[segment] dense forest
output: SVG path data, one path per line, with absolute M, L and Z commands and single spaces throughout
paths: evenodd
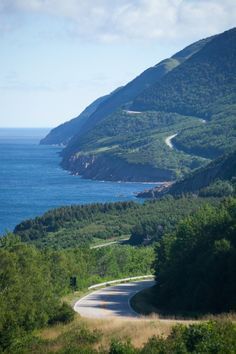
M 156 306 L 168 312 L 183 313 L 187 311 L 194 313 L 208 312 L 213 313 L 235 311 L 236 307 L 235 295 L 236 291 L 236 198 L 224 200 L 219 207 L 206 206 L 193 215 L 188 217 L 180 223 L 174 233 L 166 234 L 156 246 L 155 275 L 156 273 L 157 284 L 154 291 L 155 295 Z
M 219 111 L 219 106 L 229 105 L 235 103 L 235 74 L 236 66 L 235 62 L 236 50 L 235 43 L 236 29 L 232 29 L 216 36 L 201 49 L 181 65 L 164 77 L 160 83 L 155 84 L 139 95 L 134 102 L 134 109 L 139 110 L 146 110 L 150 109 L 158 111 L 170 112 L 174 112 L 185 115 L 199 117 L 210 120 L 213 113 Z
M 135 244 L 150 244 L 158 240 L 164 233 L 173 231 L 177 223 L 184 217 L 192 213 L 206 203 L 214 204 L 218 204 L 218 198 L 198 198 L 190 196 L 188 197 L 174 198 L 169 196 L 157 201 L 151 201 L 140 204 L 132 202 L 126 202 L 99 204 L 65 207 L 48 211 L 41 217 L 24 221 L 17 226 L 14 230 L 15 234 L 19 235 L 22 241 L 33 244 L 40 248 L 48 248 L 59 249 L 76 247 L 86 245 L 90 245 L 112 239 L 130 239 L 128 243 Z

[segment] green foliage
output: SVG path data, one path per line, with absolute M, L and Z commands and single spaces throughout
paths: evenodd
M 81 248 L 57 251 L 51 250 L 38 250 L 34 246 L 22 243 L 11 235 L 7 235 L 2 241 L 0 251 L 0 349 L 4 349 L 14 345 L 23 345 L 20 338 L 26 338 L 33 330 L 49 324 L 60 322 L 65 323 L 72 321 L 74 317 L 74 311 L 65 303 L 61 303 L 60 298 L 70 291 L 70 276 L 76 276 L 78 289 L 83 289 L 96 282 L 112 279 L 146 274 L 150 274 L 154 256 L 154 248 L 134 248 L 130 246 L 116 246 L 108 248 L 95 249 Z
M 198 209 L 200 206 L 207 202 L 215 204 L 217 202 L 214 198 L 210 199 L 188 197 L 175 199 L 169 196 L 157 201 L 151 201 L 141 204 L 131 202 L 115 203 L 97 204 L 82 206 L 63 207 L 58 209 L 50 210 L 41 217 L 24 221 L 15 228 L 15 233 L 20 236 L 22 241 L 35 244 L 38 248 L 50 248 L 57 249 L 77 247 L 84 247 L 98 240 L 107 240 L 115 238 L 131 236 L 130 243 L 135 244 L 150 243 L 159 239 L 162 234 L 174 230 L 176 224 L 184 217 Z
M 56 293 L 51 278 L 51 270 L 43 255 L 33 247 L 19 243 L 17 244 L 11 242 L 9 247 L 0 247 L 0 347 L 5 348 L 16 338 L 20 336 L 24 333 L 43 326 L 47 324 L 50 319 L 54 317 L 58 310 L 59 298 L 62 292 Z
M 229 199 L 222 203 L 220 207 L 214 208 L 209 206 L 202 209 L 193 216 L 189 217 L 178 226 L 176 233 L 164 237 L 158 244 L 156 249 L 157 255 L 155 265 L 156 276 L 158 280 L 156 288 L 156 298 L 157 306 L 166 311 L 171 311 L 183 313 L 186 311 L 191 312 L 221 312 L 225 311 L 236 310 L 235 294 L 236 277 L 235 279 L 236 259 L 236 199 Z
M 62 354 L 90 354 L 94 353 L 101 354 L 168 354 L 186 354 L 190 353 L 197 354 L 201 353 L 208 354 L 228 354 L 235 353 L 236 349 L 236 327 L 235 323 L 223 320 L 221 321 L 210 321 L 202 323 L 194 324 L 188 326 L 182 325 L 177 325 L 173 327 L 170 335 L 166 338 L 159 336 L 153 336 L 140 348 L 135 348 L 131 343 L 129 339 L 120 341 L 118 333 L 112 340 L 108 348 L 99 347 L 100 342 L 103 338 L 103 334 L 96 330 L 92 331 L 82 325 L 79 327 L 72 326 L 69 330 L 66 330 L 55 339 L 47 340 L 40 340 L 39 338 L 30 336 L 19 339 L 13 343 L 9 349 L 8 353 L 22 353 L 29 354 L 33 353 L 37 354 L 54 352 Z M 100 349 L 94 349 L 95 346 Z
M 21 237 L 22 241 L 35 243 L 38 247 L 69 248 L 67 247 L 85 246 L 95 239 L 99 239 L 103 240 L 129 234 L 130 226 L 130 220 L 126 216 L 127 214 L 132 216 L 141 206 L 132 202 L 124 202 L 122 203 L 117 203 L 95 204 L 78 206 L 64 207 L 58 209 L 50 210 L 41 217 L 24 221 L 16 227 L 14 232 Z
M 202 353 L 206 354 L 210 353 L 219 354 L 230 354 L 235 352 L 236 348 L 236 325 L 230 322 L 220 321 L 211 321 L 209 322 L 190 325 L 189 327 L 182 325 L 175 326 L 172 330 L 171 334 L 165 339 L 158 337 L 152 337 L 143 347 L 140 352 L 143 354 L 159 354 L 179 353 L 183 354 L 194 353 Z
M 235 176 L 236 174 L 236 151 L 232 152 L 234 153 L 224 155 L 217 159 L 212 162 L 205 167 L 197 170 L 187 176 L 183 179 L 173 184 L 166 192 L 172 195 L 179 195 L 188 193 L 192 193 L 199 194 L 200 190 L 200 195 L 205 196 L 209 195 L 208 192 L 212 195 L 220 195 L 227 196 L 227 194 L 231 194 L 232 188 L 236 190 Z M 157 196 L 159 194 L 154 192 Z
M 116 339 L 114 339 L 111 343 L 110 347 L 109 354 L 133 354 L 137 353 L 137 350 L 131 345 L 130 341 L 125 342 L 119 341 Z
M 209 118 L 212 112 L 217 106 L 225 104 L 234 103 L 235 87 L 235 79 L 232 79 L 235 75 L 236 66 L 235 61 L 236 50 L 235 43 L 236 32 L 234 28 L 215 37 L 208 43 L 197 53 L 163 78 L 160 84 L 154 85 L 136 98 L 134 105 L 135 109 L 145 108 L 168 112 L 172 112 L 205 118 Z
M 235 116 L 235 95 L 236 83 L 235 79 L 236 67 L 236 54 L 235 37 L 236 33 L 235 28 L 231 30 L 219 35 L 214 38 L 197 53 L 163 78 L 161 82 L 154 85 L 139 95 L 134 102 L 133 109 L 138 110 L 152 110 L 165 112 L 168 114 L 174 112 L 186 116 L 202 118 L 206 120 L 206 124 L 199 125 L 190 129 L 183 129 L 178 136 L 174 140 L 176 147 L 187 153 L 210 158 L 215 158 L 236 148 L 235 131 L 236 133 Z
M 71 322 L 74 318 L 75 317 L 75 313 L 73 309 L 68 304 L 64 302 L 59 308 L 57 312 L 53 318 L 51 320 L 50 318 L 49 324 L 60 323 L 67 323 Z
M 98 123 L 95 128 L 90 130 L 72 144 L 67 147 L 63 152 L 64 162 L 70 160 L 70 167 L 76 166 L 78 159 L 82 160 L 90 156 L 97 159 L 104 157 L 109 159 L 111 165 L 119 159 L 129 164 L 139 165 L 143 165 L 147 171 L 147 177 L 153 167 L 157 177 L 159 170 L 164 172 L 169 171 L 169 178 L 175 178 L 189 171 L 205 164 L 205 160 L 196 156 L 192 156 L 183 152 L 171 149 L 166 145 L 165 140 L 170 135 L 188 128 L 191 130 L 195 127 L 202 126 L 201 120 L 192 117 L 188 117 L 174 113 L 152 112 L 143 112 L 139 114 L 130 114 L 125 111 L 118 110 Z M 159 172 L 159 179 L 161 176 L 161 172 Z M 74 159 L 69 158 L 73 155 Z
M 236 149 L 236 124 L 235 120 L 236 112 L 236 108 L 235 103 L 231 105 L 226 105 L 219 108 L 220 113 L 213 113 L 210 121 L 200 126 L 196 126 L 191 129 L 186 129 L 181 132 L 175 139 L 175 147 L 187 153 L 192 154 L 209 158 L 216 158 L 222 155 L 222 154 L 229 153 Z
M 215 182 L 211 184 L 207 187 L 200 190 L 199 195 L 203 197 L 227 197 L 234 194 L 234 188 L 232 184 L 228 181 L 216 180 Z

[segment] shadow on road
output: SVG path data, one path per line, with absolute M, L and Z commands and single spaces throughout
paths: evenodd
M 153 286 L 156 283 L 153 281 L 138 281 L 140 282 L 135 282 L 114 286 L 99 290 L 87 296 L 83 299 L 79 301 L 75 307 L 76 311 L 80 313 L 85 317 L 87 312 L 90 318 L 91 314 L 93 318 L 94 317 L 104 317 L 104 310 L 106 310 L 106 316 L 129 317 L 139 317 L 139 315 L 134 312 L 130 306 L 129 303 L 130 298 L 140 291 L 146 288 Z

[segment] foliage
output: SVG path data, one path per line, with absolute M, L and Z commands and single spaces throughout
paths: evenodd
M 235 191 L 236 161 L 236 151 L 232 152 L 234 153 L 224 155 L 217 159 L 212 162 L 203 168 L 198 169 L 187 176 L 183 179 L 174 183 L 171 187 L 164 191 L 164 194 L 168 193 L 174 196 L 190 193 L 199 194 L 203 196 L 216 195 L 227 196 L 232 190 L 232 186 Z M 154 196 L 160 196 L 160 192 L 153 190 Z M 222 192 L 217 194 L 217 189 L 221 188 Z M 145 192 L 141 194 L 145 196 Z
M 236 348 L 236 325 L 230 322 L 218 321 L 211 321 L 209 322 L 190 325 L 189 327 L 182 325 L 178 325 L 174 327 L 170 335 L 165 339 L 158 337 L 152 337 L 144 346 L 140 352 L 143 354 L 158 354 L 179 353 L 183 354 L 192 353 L 200 353 L 229 354 L 235 352 Z
M 98 345 L 103 341 L 103 333 L 95 330 L 92 331 L 82 325 L 78 328 L 73 327 L 66 330 L 55 339 L 45 340 L 40 340 L 36 337 L 26 337 L 11 345 L 9 353 L 33 353 L 37 354 L 54 352 L 62 354 L 90 354 L 94 353 L 101 354 L 168 354 L 186 354 L 191 353 L 196 354 L 200 353 L 209 354 L 228 354 L 235 353 L 236 349 L 236 325 L 232 322 L 223 320 L 219 321 L 211 321 L 193 324 L 188 326 L 184 325 L 175 325 L 172 329 L 171 333 L 165 338 L 164 336 L 153 336 L 139 348 L 134 347 L 129 339 L 123 340 L 119 339 L 119 334 L 116 334 L 110 341 L 108 348 L 104 348 Z
M 174 311 L 175 313 L 194 312 L 209 312 L 214 313 L 233 310 L 236 310 L 235 292 L 236 280 L 235 276 L 236 262 L 236 199 L 230 199 L 225 201 L 217 208 L 209 206 L 203 208 L 193 216 L 188 217 L 183 221 L 179 225 L 176 232 L 170 235 L 166 235 L 157 245 L 156 252 L 155 270 L 158 281 L 157 285 L 155 289 L 156 295 L 156 303 L 158 307 L 166 311 Z
M 131 236 L 130 242 L 133 244 L 150 243 L 158 239 L 163 233 L 173 231 L 177 223 L 184 217 L 198 209 L 202 205 L 207 202 L 215 204 L 217 201 L 214 199 L 195 198 L 193 197 L 179 198 L 166 197 L 157 201 L 151 201 L 141 204 L 131 202 L 99 204 L 65 207 L 48 211 L 41 217 L 24 221 L 16 227 L 14 232 L 25 242 L 32 243 L 41 248 L 49 247 L 56 249 L 68 248 L 88 245 L 97 240 L 108 240 L 108 239 Z M 148 231 L 144 229 L 148 227 Z
M 0 347 L 5 348 L 17 337 L 21 336 L 24 332 L 28 332 L 45 325 L 61 310 L 59 301 L 62 291 L 57 293 L 53 285 L 51 270 L 43 255 L 33 247 L 16 242 L 10 246 L 0 248 L 0 327 Z
M 228 181 L 216 180 L 215 182 L 211 184 L 207 187 L 200 190 L 199 195 L 203 197 L 226 197 L 234 194 L 234 186 Z
M 219 156 L 223 153 L 230 152 L 232 148 L 236 149 L 235 131 L 236 127 L 235 122 L 235 90 L 236 86 L 235 77 L 236 68 L 235 63 L 236 54 L 235 39 L 236 31 L 233 29 L 217 36 L 208 43 L 197 53 L 163 78 L 161 82 L 154 85 L 139 95 L 134 102 L 133 109 L 140 110 L 152 110 L 165 112 L 167 113 L 174 112 L 182 115 L 201 118 L 206 120 L 206 124 L 199 125 L 191 129 L 184 129 L 174 140 L 177 148 L 189 153 L 209 158 L 215 158 Z
M 66 166 L 66 161 L 70 160 L 70 166 L 76 165 L 78 159 L 88 158 L 90 156 L 98 159 L 102 157 L 109 159 L 111 165 L 116 163 L 111 161 L 122 160 L 130 165 L 143 165 L 147 171 L 147 177 L 153 167 L 158 177 L 158 171 L 169 171 L 170 178 L 175 178 L 206 163 L 204 159 L 193 156 L 180 151 L 170 149 L 165 143 L 165 139 L 177 132 L 187 129 L 191 130 L 195 127 L 202 126 L 202 122 L 198 119 L 194 117 L 188 117 L 174 113 L 152 112 L 143 112 L 139 114 L 130 114 L 125 111 L 118 110 L 98 123 L 95 128 L 90 130 L 63 151 L 63 166 Z M 159 172 L 159 179 L 161 176 L 161 172 Z M 73 160 L 70 156 L 74 156 Z
M 106 280 L 131 276 L 150 274 L 154 256 L 154 249 L 146 247 L 135 248 L 128 246 L 117 246 L 91 250 L 87 248 L 81 248 L 57 251 L 51 250 L 38 250 L 34 246 L 22 243 L 11 235 L 9 235 L 2 239 L 0 250 L 0 349 L 6 348 L 19 342 L 21 337 L 25 337 L 35 329 L 58 322 L 67 323 L 74 319 L 74 311 L 66 304 L 61 302 L 61 297 L 70 291 L 70 277 L 74 275 L 77 279 L 77 289 L 83 289 L 96 282 L 102 282 Z
M 75 313 L 71 306 L 64 302 L 59 308 L 58 312 L 56 313 L 54 317 L 50 319 L 49 324 L 60 323 L 67 323 L 71 322 L 74 318 L 75 317 Z

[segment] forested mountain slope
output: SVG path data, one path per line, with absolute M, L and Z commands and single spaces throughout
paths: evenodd
M 139 95 L 134 101 L 133 108 L 137 110 L 152 110 L 168 112 L 174 112 L 186 115 L 199 117 L 210 120 L 211 116 L 215 111 L 216 106 L 235 103 L 235 90 L 236 80 L 235 76 L 236 66 L 236 47 L 235 43 L 236 33 L 236 28 L 225 32 L 216 36 L 199 51 L 192 56 L 180 66 L 167 75 L 163 79 L 161 83 L 157 83 Z
M 144 181 L 167 181 L 179 179 L 188 173 L 206 164 L 225 153 L 231 153 L 236 147 L 236 29 L 232 29 L 221 34 L 195 43 L 166 60 L 147 70 L 138 77 L 106 98 L 79 128 L 62 153 L 62 166 L 67 169 L 86 178 L 105 180 Z
M 213 161 L 205 167 L 199 169 L 187 176 L 182 180 L 178 181 L 171 186 L 161 191 L 155 188 L 151 190 L 141 193 L 137 196 L 144 198 L 150 198 L 160 197 L 165 194 L 178 195 L 190 193 L 201 193 L 202 189 L 214 184 L 218 180 L 223 180 L 232 181 L 233 185 L 235 183 L 236 173 L 236 151 L 230 154 L 225 155 Z
M 199 51 L 177 68 L 164 77 L 160 83 L 155 84 L 137 97 L 134 102 L 133 109 L 140 110 L 153 110 L 165 112 L 174 112 L 183 115 L 205 119 L 207 123 L 190 130 L 183 130 L 174 140 L 175 146 L 185 152 L 209 158 L 214 158 L 219 156 L 223 153 L 230 151 L 232 147 L 236 147 L 236 109 L 235 105 L 236 101 L 236 29 L 234 28 L 215 37 Z
M 232 29 L 208 40 L 198 51 L 194 50 L 191 56 L 186 56 L 182 63 L 164 75 L 151 86 L 138 95 L 130 109 L 119 109 L 97 122 L 94 128 L 90 124 L 90 129 L 74 137 L 63 153 L 63 167 L 88 178 L 116 180 L 162 181 L 178 179 L 190 171 L 205 165 L 212 159 L 229 152 L 236 147 L 236 78 L 236 30 Z M 171 136 L 175 136 L 172 140 L 174 149 L 170 148 L 166 142 Z M 104 105 L 100 105 L 94 116 L 100 109 Z M 121 95 L 123 89 L 116 94 Z M 92 122 L 92 115 L 88 122 Z

